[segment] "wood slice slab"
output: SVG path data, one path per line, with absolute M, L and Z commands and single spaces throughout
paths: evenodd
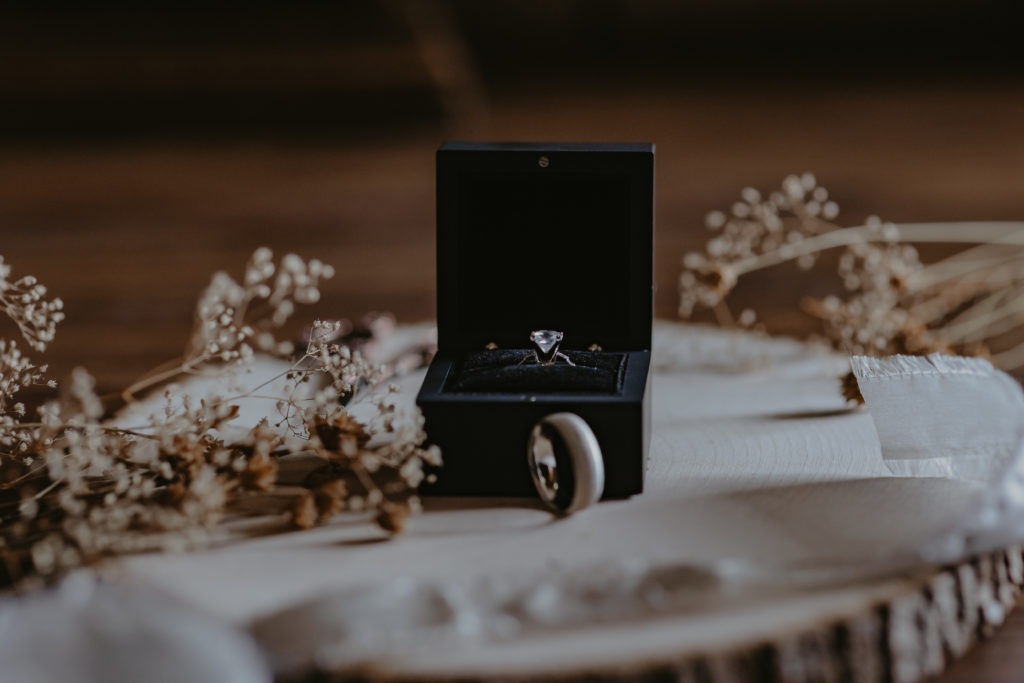
M 656 328 L 653 436 L 645 493 L 626 501 L 603 503 L 567 519 L 555 519 L 531 501 L 431 499 L 402 536 L 391 540 L 362 518 L 345 518 L 307 532 L 233 541 L 197 554 L 140 556 L 116 560 L 106 569 L 126 580 L 147 583 L 252 631 L 282 676 L 425 680 L 915 681 L 937 672 L 1004 619 L 1024 581 L 1022 548 L 1007 548 L 946 568 L 905 564 L 917 545 L 955 526 L 983 492 L 976 484 L 950 479 L 893 477 L 884 465 L 870 414 L 847 406 L 838 391 L 846 360 L 791 342 L 664 323 Z M 667 567 L 694 577 L 672 584 L 666 603 L 622 600 L 621 583 L 581 599 L 594 575 L 635 576 L 638 568 L 653 575 Z M 406 377 L 401 395 L 411 404 L 422 375 Z M 273 529 L 279 518 L 253 521 Z M 496 629 L 495 613 L 512 625 Z M 441 596 L 424 608 L 429 590 Z

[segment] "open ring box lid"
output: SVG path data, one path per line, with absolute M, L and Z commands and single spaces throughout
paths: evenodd
M 438 348 L 417 401 L 423 411 L 429 440 L 441 447 L 445 465 L 425 492 L 471 495 L 535 496 L 527 465 L 526 444 L 534 423 L 546 414 L 563 411 L 576 412 L 588 422 L 600 442 L 606 470 L 605 497 L 625 497 L 641 491 L 649 431 L 648 389 L 652 315 L 654 146 L 649 144 L 586 144 L 446 143 L 437 152 L 437 282 Z M 562 361 L 551 367 L 517 363 L 530 351 L 529 333 L 537 328 L 564 331 L 562 350 L 577 361 L 578 371 Z

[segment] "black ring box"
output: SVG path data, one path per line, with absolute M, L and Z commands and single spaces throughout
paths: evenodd
M 601 446 L 606 478 L 604 498 L 623 498 L 642 492 L 650 429 L 650 354 L 653 307 L 653 229 L 654 145 L 647 144 L 446 143 L 437 151 L 437 279 L 438 349 L 416 401 L 424 414 L 428 440 L 441 448 L 444 465 L 422 492 L 449 495 L 535 497 L 525 452 L 531 429 L 543 415 L 568 410 L 586 419 Z M 530 352 L 530 331 L 547 328 L 565 332 L 561 348 L 577 364 L 574 368 L 561 359 L 554 367 L 518 362 Z

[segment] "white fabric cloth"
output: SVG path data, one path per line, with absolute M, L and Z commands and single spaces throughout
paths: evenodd
M 81 573 L 70 577 L 58 588 L 22 598 L 10 598 L 0 601 L 0 680 L 14 682 L 79 683 L 129 683 L 144 681 L 151 683 L 270 683 L 272 676 L 258 648 L 246 634 L 195 609 L 146 588 L 101 583 Z
M 954 357 L 935 354 L 925 357 L 896 356 L 883 359 L 856 357 L 851 362 L 877 430 L 884 460 L 894 475 L 917 477 L 940 477 L 977 486 L 972 507 L 945 532 L 920 539 L 919 552 L 923 558 L 936 562 L 954 560 L 967 554 L 981 552 L 1019 541 L 1024 535 L 1024 394 L 1019 383 L 983 359 Z

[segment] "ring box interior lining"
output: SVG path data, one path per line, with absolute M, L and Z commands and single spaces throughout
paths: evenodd
M 486 350 L 467 353 L 454 370 L 444 388 L 444 392 L 481 392 L 530 391 L 536 393 L 594 393 L 613 394 L 620 391 L 624 375 L 626 355 L 620 353 L 565 350 L 565 354 L 576 365 L 572 365 L 559 358 L 553 365 L 542 365 L 528 359 L 533 351 L 523 348 L 507 350 Z

